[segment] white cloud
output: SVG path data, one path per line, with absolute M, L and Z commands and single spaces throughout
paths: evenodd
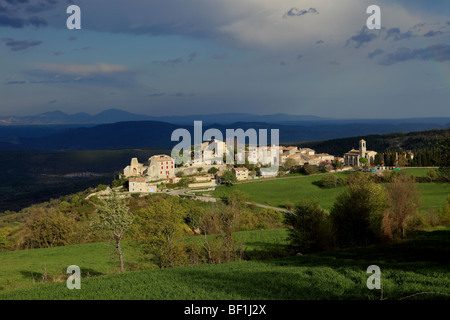
M 120 72 L 128 71 L 127 67 L 120 65 L 116 65 L 101 63 L 93 65 L 71 64 L 51 64 L 48 63 L 39 65 L 39 68 L 46 72 L 53 73 L 57 73 L 65 75 L 84 76 L 95 74 L 110 74 Z

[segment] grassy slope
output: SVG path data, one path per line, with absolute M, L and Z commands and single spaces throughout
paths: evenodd
M 40 284 L 45 267 L 51 281 L 67 277 L 66 270 L 69 265 L 76 265 L 80 266 L 83 276 L 93 276 L 113 274 L 118 272 L 118 259 L 111 244 L 107 243 L 87 243 L 89 244 L 73 245 L 58 247 L 6 252 L 0 252 L 0 292 L 14 289 L 27 288 L 33 285 L 33 277 L 36 284 Z M 254 258 L 265 256 L 271 252 L 282 252 L 287 244 L 287 234 L 285 229 L 277 229 L 275 230 L 267 230 L 240 232 L 235 233 L 236 239 L 245 243 L 245 248 L 248 255 Z M 154 267 L 150 262 L 141 261 L 139 252 L 124 243 L 124 254 L 127 270 L 141 270 Z M 186 241 L 201 241 L 202 237 L 189 237 Z
M 245 261 L 219 265 L 207 265 L 144 271 L 82 279 L 81 290 L 68 290 L 64 282 L 36 286 L 32 288 L 13 291 L 0 294 L 0 299 L 380 299 L 380 290 L 367 290 L 366 283 L 368 276 L 366 272 L 367 266 L 375 264 L 381 268 L 384 298 L 396 299 L 420 292 L 440 292 L 448 295 L 425 294 L 415 297 L 423 299 L 450 298 L 449 256 L 450 242 L 450 229 L 440 231 L 425 232 L 414 240 L 394 245 L 338 251 L 279 259 L 260 261 Z
M 285 179 L 278 179 L 239 184 L 229 187 L 219 186 L 214 193 L 214 196 L 220 197 L 231 192 L 232 190 L 237 189 L 247 194 L 250 200 L 263 204 L 280 207 L 286 202 L 297 203 L 299 200 L 307 198 L 317 198 L 321 206 L 325 209 L 330 210 L 337 195 L 343 191 L 345 187 L 341 187 L 330 189 L 322 189 L 313 183 L 319 181 L 322 176 L 310 175 L 312 176 L 300 176 L 295 178 Z M 421 211 L 426 212 L 432 208 L 436 209 L 445 205 L 447 200 L 447 196 L 450 192 L 450 184 L 438 183 L 420 183 L 417 187 L 422 194 L 422 202 Z M 410 169 L 404 170 L 411 175 L 425 175 L 429 169 L 417 168 L 419 169 Z M 340 176 L 348 174 L 346 173 L 338 173 L 335 175 Z

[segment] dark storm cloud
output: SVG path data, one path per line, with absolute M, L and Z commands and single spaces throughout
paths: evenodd
M 188 59 L 189 62 L 192 62 L 198 55 L 198 53 L 196 52 L 192 52 L 194 53 L 189 54 Z
M 57 0 L 46 0 L 48 1 L 43 1 L 37 2 L 39 1 L 34 1 L 33 4 L 28 5 L 25 10 L 26 12 L 31 13 L 39 13 L 53 8 L 58 2 Z
M 432 37 L 437 35 L 441 35 L 444 33 L 440 31 L 434 31 L 432 30 L 430 31 L 425 34 L 424 33 L 424 37 Z
M 35 1 L 31 2 L 27 0 L 5 0 L 4 4 L 0 4 L 0 26 L 3 26 L 15 28 L 22 28 L 30 25 L 38 28 L 43 27 L 48 25 L 47 20 L 42 17 L 41 12 L 52 8 L 57 2 L 56 0 Z
M 380 49 L 377 49 L 373 51 L 368 53 L 368 57 L 371 59 L 375 57 L 376 56 L 380 55 L 380 54 L 384 53 L 384 51 Z
M 435 45 L 420 49 L 416 49 L 412 50 L 404 47 L 399 49 L 394 53 L 389 54 L 384 57 L 379 63 L 387 66 L 397 63 L 411 60 L 428 61 L 433 61 L 442 62 L 450 60 L 450 45 L 444 44 Z
M 28 0 L 4 0 L 8 3 L 12 5 L 22 4 L 27 3 L 30 1 Z
M 5 26 L 15 28 L 22 28 L 26 26 L 31 25 L 37 28 L 45 26 L 47 26 L 47 21 L 39 17 L 32 17 L 28 19 L 25 19 L 17 17 L 13 17 L 3 14 L 1 15 L 0 16 L 0 26 Z
M 156 61 L 152 61 L 153 64 L 156 64 L 164 66 L 172 66 L 172 67 L 182 63 L 183 61 L 183 60 L 180 56 L 180 58 L 169 60 L 162 61 L 158 60 Z
M 325 42 L 323 40 L 320 40 L 316 41 L 316 44 L 322 44 Z
M 313 13 L 318 14 L 319 12 L 314 8 L 310 8 L 307 10 L 300 10 L 294 7 L 295 8 L 291 8 L 288 12 L 284 14 L 284 18 L 289 16 L 291 17 L 298 16 L 302 16 L 309 13 Z
M 6 26 L 14 28 L 21 28 L 25 26 L 26 25 L 26 21 L 23 19 L 15 17 L 11 17 L 7 15 L 2 14 L 1 16 L 0 14 L 0 26 Z
M 356 35 L 347 40 L 346 45 L 346 46 L 353 45 L 354 45 L 355 48 L 359 48 L 372 41 L 376 39 L 378 35 L 374 32 L 370 31 L 367 27 L 363 27 L 361 31 Z
M 40 45 L 41 43 L 42 45 L 42 41 L 22 41 L 16 40 L 9 38 L 4 38 L 3 40 L 5 43 L 7 47 L 9 47 L 11 51 L 16 51 L 25 50 L 31 47 Z
M 409 39 L 413 37 L 413 35 L 411 31 L 408 31 L 404 33 L 401 32 L 399 28 L 392 28 L 387 30 L 387 34 L 386 35 L 385 40 L 392 39 L 395 41 L 401 41 L 399 40 Z

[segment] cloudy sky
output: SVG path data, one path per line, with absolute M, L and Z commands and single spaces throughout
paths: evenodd
M 0 115 L 29 115 L 58 109 L 68 113 L 87 112 L 93 114 L 109 108 L 118 108 L 132 112 L 158 116 L 234 112 L 261 114 L 284 113 L 342 118 L 382 118 L 450 116 L 450 0 L 338 0 L 78 0 L 0 0 Z M 68 30 L 66 8 L 74 3 L 81 8 L 81 30 Z M 381 30 L 367 30 L 366 23 L 368 18 L 367 7 L 375 4 L 381 7 Z

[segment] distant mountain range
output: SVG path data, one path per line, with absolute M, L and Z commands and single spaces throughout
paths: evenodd
M 35 125 L 90 125 L 134 121 L 156 121 L 182 125 L 193 125 L 193 121 L 200 120 L 206 125 L 219 124 L 230 124 L 238 122 L 253 122 L 292 125 L 310 126 L 320 124 L 345 124 L 358 122 L 359 123 L 370 123 L 374 124 L 378 123 L 389 124 L 412 123 L 424 123 L 438 125 L 442 126 L 450 123 L 450 117 L 430 118 L 383 119 L 338 119 L 326 118 L 309 115 L 294 115 L 281 113 L 268 115 L 259 115 L 244 113 L 229 113 L 196 115 L 174 116 L 162 116 L 158 117 L 132 113 L 118 109 L 109 109 L 94 115 L 86 113 L 67 114 L 61 111 L 56 111 L 48 112 L 32 116 L 4 116 L 0 117 L 0 126 Z
M 412 132 L 448 128 L 450 123 L 450 118 L 373 119 L 330 119 L 313 116 L 304 116 L 284 114 L 260 115 L 237 113 L 157 117 L 135 114 L 116 109 L 109 109 L 94 115 L 79 113 L 70 115 L 60 111 L 47 112 L 34 116 L 15 117 L 0 117 L 0 151 L 15 150 L 37 150 L 46 151 L 108 149 L 117 148 L 171 148 L 179 142 L 171 142 L 171 133 L 178 128 L 184 128 L 193 133 L 193 127 L 194 121 L 199 120 L 203 121 L 203 132 L 210 128 L 219 129 L 225 138 L 226 129 L 279 129 L 280 135 L 280 143 L 287 143 L 313 141 L 398 132 Z
M 174 130 L 181 128 L 187 129 L 191 133 L 193 145 L 193 125 L 184 125 L 155 121 L 129 121 L 102 125 L 71 128 L 64 126 L 59 126 L 56 133 L 52 127 L 28 126 L 0 127 L 0 150 L 31 150 L 50 151 L 73 150 L 94 150 L 128 148 L 172 148 L 179 141 L 171 141 L 171 136 Z M 402 123 L 396 124 L 384 123 L 331 123 L 325 124 L 318 122 L 307 126 L 295 124 L 289 125 L 254 122 L 239 122 L 225 125 L 220 124 L 208 125 L 203 125 L 203 133 L 210 128 L 215 128 L 221 131 L 225 140 L 227 129 L 255 129 L 258 133 L 258 129 L 278 129 L 280 134 L 280 143 L 289 143 L 324 140 L 340 138 L 397 132 L 404 132 L 421 131 L 433 129 L 440 129 L 439 125 L 423 123 Z M 14 135 L 2 135 L 2 130 L 16 130 Z M 39 132 L 40 127 L 45 133 Z M 270 130 L 268 134 L 270 140 Z

